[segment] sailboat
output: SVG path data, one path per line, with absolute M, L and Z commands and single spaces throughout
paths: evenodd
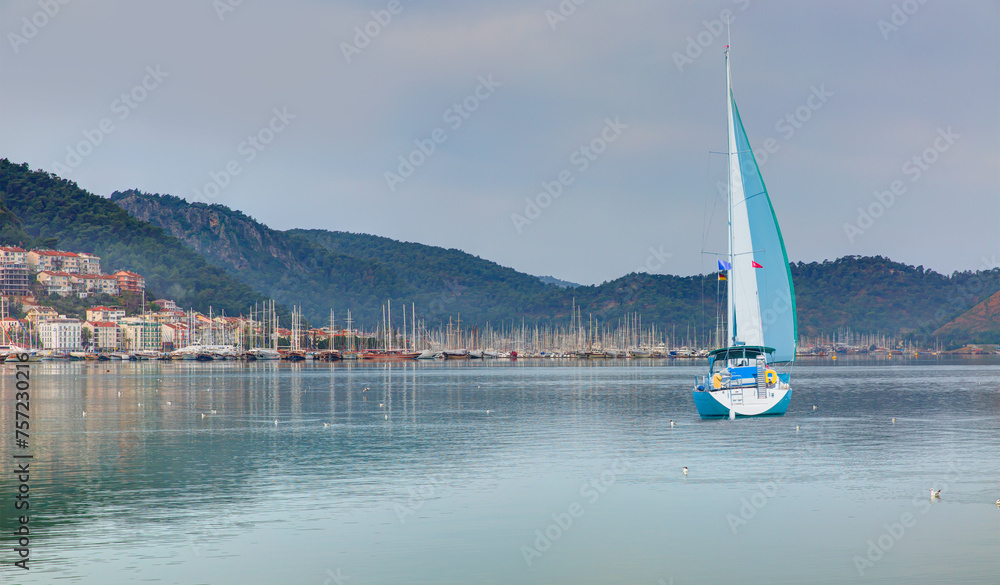
M 725 52 L 728 100 L 728 216 L 728 256 L 726 260 L 719 259 L 720 279 L 724 274 L 727 280 L 726 345 L 709 353 L 707 376 L 696 380 L 693 396 L 696 407 L 702 418 L 730 418 L 761 415 L 784 415 L 791 398 L 790 369 L 796 353 L 797 329 L 794 290 L 786 252 L 779 225 L 739 114 L 732 91 L 728 45 Z

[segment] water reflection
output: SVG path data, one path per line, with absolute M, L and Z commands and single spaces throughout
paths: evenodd
M 995 360 L 899 366 L 867 362 L 796 366 L 796 395 L 786 417 L 725 421 L 700 421 L 690 400 L 689 382 L 702 366 L 675 362 L 524 362 L 363 364 L 199 363 L 45 363 L 32 368 L 32 510 L 33 584 L 65 578 L 87 583 L 122 582 L 121 574 L 166 582 L 322 582 L 339 567 L 357 583 L 565 583 L 748 582 L 842 582 L 861 578 L 851 560 L 907 510 L 920 515 L 908 538 L 864 574 L 866 582 L 919 581 L 929 552 L 970 581 L 997 573 L 997 524 L 982 521 L 998 494 L 1000 471 L 1000 368 Z M 530 565 L 521 551 L 576 502 L 583 514 Z M 592 504 L 580 489 L 620 460 L 629 462 Z M 0 433 L 13 434 L 12 374 L 1 378 Z M 913 498 L 944 484 L 943 498 L 924 514 Z M 3 514 L 0 539 L 9 551 L 14 519 Z M 0 482 L 4 495 L 17 488 L 8 473 Z M 932 527 L 948 545 L 926 537 Z M 3 575 L 24 578 L 6 564 Z

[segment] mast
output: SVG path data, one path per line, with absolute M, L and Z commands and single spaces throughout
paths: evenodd
M 733 126 L 732 96 L 729 54 L 729 44 L 725 51 L 727 89 L 728 158 L 727 204 L 728 218 L 728 259 L 729 265 L 735 268 L 733 252 L 733 189 L 734 157 L 738 155 L 735 141 L 735 130 Z M 726 283 L 727 295 L 727 307 L 726 318 L 727 334 L 724 346 L 735 346 L 736 336 L 733 297 L 735 270 L 729 270 Z

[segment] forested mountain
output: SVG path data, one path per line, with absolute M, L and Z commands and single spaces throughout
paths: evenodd
M 644 324 L 685 335 L 696 330 L 702 334 L 715 326 L 718 311 L 716 274 L 682 277 L 633 273 L 597 286 L 563 287 L 463 252 L 369 235 L 319 230 L 273 230 L 242 213 L 220 205 L 191 204 L 177 197 L 129 191 L 113 193 L 111 201 L 82 191 L 73 182 L 0 160 L 0 243 L 52 247 L 97 253 L 106 271 L 124 267 L 147 276 L 149 287 L 185 306 L 239 313 L 266 296 L 286 305 L 301 305 L 312 323 L 325 323 L 333 307 L 341 324 L 349 308 L 358 324 L 372 325 L 381 319 L 381 305 L 391 298 L 396 316 L 404 303 L 432 328 L 461 316 L 463 328 L 490 323 L 570 323 L 572 306 L 578 306 L 583 320 L 613 325 L 629 313 L 640 313 Z M 989 317 L 992 304 L 977 312 L 971 310 L 1000 289 L 1000 269 L 945 275 L 882 258 L 852 256 L 830 261 L 792 264 L 801 335 L 831 334 L 848 327 L 856 332 L 906 334 L 928 340 L 1000 341 L 1000 331 L 976 321 L 980 312 Z
M 217 311 L 225 310 L 229 314 L 246 313 L 248 307 L 265 298 L 207 261 L 177 239 L 149 223 L 137 220 L 110 201 L 82 190 L 75 183 L 41 171 L 31 171 L 26 164 L 16 165 L 2 158 L 0 167 L 0 244 L 50 248 L 93 253 L 101 257 L 101 268 L 107 274 L 123 268 L 144 275 L 148 290 L 175 300 L 182 307 L 192 307 L 207 312 L 210 305 Z
M 717 313 L 715 275 L 683 277 L 634 273 L 601 285 L 564 288 L 463 252 L 369 235 L 319 230 L 273 230 L 243 214 L 220 205 L 190 204 L 176 197 L 128 192 L 114 194 L 113 199 L 135 216 L 161 226 L 240 279 L 286 303 L 302 303 L 311 318 L 322 321 L 332 305 L 340 311 L 349 308 L 368 322 L 381 318 L 381 304 L 387 299 L 416 305 L 418 316 L 435 325 L 460 315 L 468 325 L 515 320 L 533 323 L 568 323 L 574 302 L 585 318 L 613 324 L 629 312 L 640 312 L 645 322 L 687 333 L 688 328 L 702 332 L 714 327 Z M 953 318 L 1000 289 L 1000 270 L 958 273 L 948 276 L 878 257 L 847 257 L 831 261 L 792 264 L 801 335 L 831 334 L 847 327 L 857 332 L 910 333 L 929 337 Z

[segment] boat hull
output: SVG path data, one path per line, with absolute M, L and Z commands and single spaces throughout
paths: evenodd
M 772 399 L 748 404 L 731 405 L 728 391 L 724 390 L 715 391 L 693 390 L 693 398 L 699 414 L 702 418 L 729 418 L 732 410 L 736 417 L 765 416 L 783 416 L 787 410 L 792 394 L 792 388 L 776 390 Z

